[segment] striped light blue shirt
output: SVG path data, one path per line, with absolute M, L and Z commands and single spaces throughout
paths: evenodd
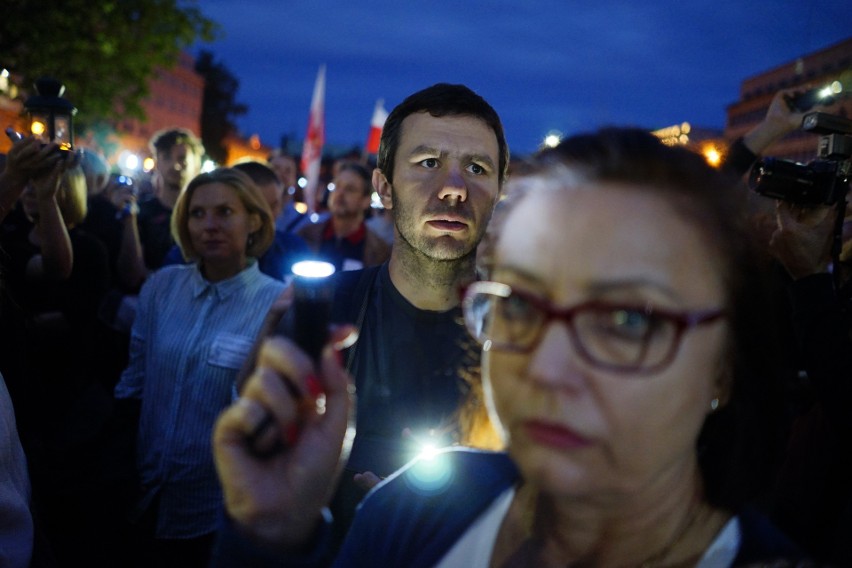
M 196 265 L 168 266 L 154 273 L 143 286 L 131 334 L 130 361 L 114 391 L 117 398 L 142 398 L 142 406 L 138 437 L 137 462 L 143 493 L 136 511 L 140 515 L 156 496 L 160 497 L 156 536 L 160 538 L 190 538 L 213 532 L 222 504 L 222 496 L 214 466 L 211 447 L 212 429 L 217 416 L 231 401 L 234 380 L 259 331 L 268 309 L 284 288 L 284 284 L 261 273 L 253 260 L 249 267 L 230 279 L 215 283 L 205 280 Z

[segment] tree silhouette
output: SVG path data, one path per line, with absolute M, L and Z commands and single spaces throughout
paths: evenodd
M 39 76 L 55 77 L 65 84 L 69 99 L 81 110 L 76 124 L 83 129 L 94 120 L 130 117 L 145 118 L 140 102 L 148 93 L 148 83 L 158 68 L 171 68 L 175 63 L 179 53 L 199 40 L 210 41 L 216 37 L 218 26 L 205 17 L 191 0 L 109 0 L 93 3 L 88 0 L 3 0 L 0 21 L 0 52 L 3 66 L 22 77 L 22 86 L 29 87 Z
M 196 61 L 195 70 L 205 79 L 201 123 L 201 138 L 208 155 L 217 162 L 224 164 L 227 160 L 227 151 L 224 141 L 229 135 L 238 135 L 238 130 L 234 120 L 238 117 L 245 114 L 248 109 L 246 105 L 236 102 L 236 95 L 239 88 L 239 80 L 221 63 L 215 61 L 212 53 L 203 49 L 199 54 Z

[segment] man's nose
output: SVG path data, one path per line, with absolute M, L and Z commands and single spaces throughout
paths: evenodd
M 449 172 L 440 191 L 438 196 L 440 200 L 448 199 L 454 202 L 464 202 L 467 197 L 467 190 L 465 180 L 459 167 L 453 167 Z

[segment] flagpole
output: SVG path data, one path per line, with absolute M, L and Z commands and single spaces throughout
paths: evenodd
M 307 180 L 304 190 L 304 196 L 309 212 L 316 212 L 317 190 L 319 180 L 320 168 L 325 134 L 324 119 L 325 77 L 326 65 L 322 64 L 318 71 L 313 92 L 307 131 L 303 146 L 301 164 L 301 168 Z

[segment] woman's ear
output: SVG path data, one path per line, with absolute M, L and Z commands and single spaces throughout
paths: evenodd
M 257 213 L 252 213 L 249 217 L 249 232 L 254 233 L 260 230 L 262 226 L 262 221 L 260 215 Z

